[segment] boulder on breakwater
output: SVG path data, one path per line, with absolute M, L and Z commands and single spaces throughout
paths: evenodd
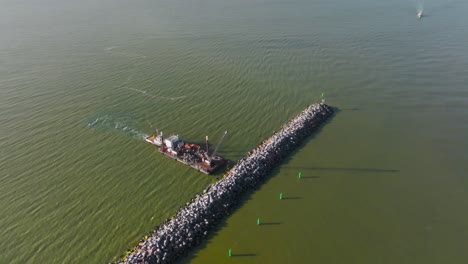
M 153 232 L 141 240 L 138 246 L 128 252 L 126 257 L 117 263 L 172 263 L 187 252 L 191 248 L 201 243 L 202 241 L 221 219 L 229 215 L 233 207 L 238 201 L 240 195 L 258 185 L 273 169 L 279 165 L 280 161 L 293 151 L 329 117 L 334 113 L 333 108 L 323 103 L 309 106 L 285 125 L 281 130 L 266 140 L 259 146 L 249 153 L 247 157 L 243 158 L 219 181 L 206 188 L 203 193 L 196 196 L 184 207 L 179 210 L 174 218 L 167 220 Z

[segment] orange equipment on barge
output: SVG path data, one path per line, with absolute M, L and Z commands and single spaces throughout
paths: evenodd
M 228 161 L 216 155 L 216 152 L 225 136 L 228 132 L 226 131 L 213 154 L 209 154 L 208 150 L 201 149 L 201 146 L 193 143 L 186 143 L 180 139 L 178 135 L 173 135 L 165 139 L 162 132 L 158 133 L 144 138 L 149 143 L 159 147 L 159 152 L 167 157 L 174 159 L 203 173 L 210 174 L 227 163 Z M 206 145 L 208 149 L 208 137 L 207 138 Z

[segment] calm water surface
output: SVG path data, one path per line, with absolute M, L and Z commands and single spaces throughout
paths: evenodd
M 182 262 L 205 263 L 466 263 L 468 238 L 468 164 L 468 47 L 468 2 L 460 0 L 424 1 L 425 17 L 419 22 L 416 17 L 418 2 L 408 0 L 386 1 L 292 0 L 184 1 L 64 0 L 25 1 L 0 0 L 0 208 L 0 263 L 105 263 L 119 255 L 219 176 L 205 176 L 164 158 L 141 139 L 156 127 L 168 134 L 177 133 L 188 141 L 202 142 L 206 134 L 216 143 L 226 129 L 231 133 L 219 153 L 232 161 L 238 160 L 307 105 L 318 101 L 323 91 L 328 103 L 338 109 L 336 116 L 280 167 L 258 191 L 246 196 L 242 206 L 221 224 L 215 234 Z M 256 217 L 261 217 L 265 225 L 256 226 Z M 234 257 L 227 258 L 228 248 L 233 248 Z M 289 199 L 278 200 L 280 191 Z M 303 179 L 297 180 L 298 171 L 303 173 Z

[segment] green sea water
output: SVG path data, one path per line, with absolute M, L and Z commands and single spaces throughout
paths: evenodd
M 189 142 L 202 142 L 208 134 L 214 146 L 226 129 L 230 133 L 219 153 L 234 163 L 308 105 L 319 101 L 323 91 L 327 103 L 337 108 L 337 114 L 277 169 L 258 190 L 245 196 L 241 206 L 218 227 L 211 237 L 180 262 L 198 263 L 466 263 L 468 238 L 468 76 L 468 18 L 468 2 L 460 0 L 428 1 L 249 0 L 223 1 L 142 0 L 138 1 L 0 0 L 0 263 L 105 263 L 120 255 L 221 175 L 204 175 L 163 157 L 141 138 L 158 128 L 166 134 L 176 133 Z M 417 20 L 416 13 L 421 4 L 427 17 Z M 228 248 L 233 248 L 234 257 L 228 258 Z M 262 219 L 263 225 L 256 225 L 257 216 Z M 278 200 L 281 191 L 286 199 Z

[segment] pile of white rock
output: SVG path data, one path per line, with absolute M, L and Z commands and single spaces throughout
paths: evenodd
M 333 114 L 333 109 L 322 103 L 309 106 L 297 116 L 283 126 L 281 130 L 266 140 L 259 146 L 249 153 L 247 157 L 243 158 L 219 181 L 211 185 L 199 194 L 178 211 L 175 217 L 167 220 L 155 230 L 140 240 L 140 244 L 132 250 L 128 251 L 126 256 L 119 263 L 172 263 L 186 253 L 190 248 L 199 244 L 217 224 L 223 218 L 230 214 L 240 195 L 259 184 L 271 170 L 279 165 L 281 160 L 287 156 L 301 144 L 305 138 L 315 131 L 325 120 Z

